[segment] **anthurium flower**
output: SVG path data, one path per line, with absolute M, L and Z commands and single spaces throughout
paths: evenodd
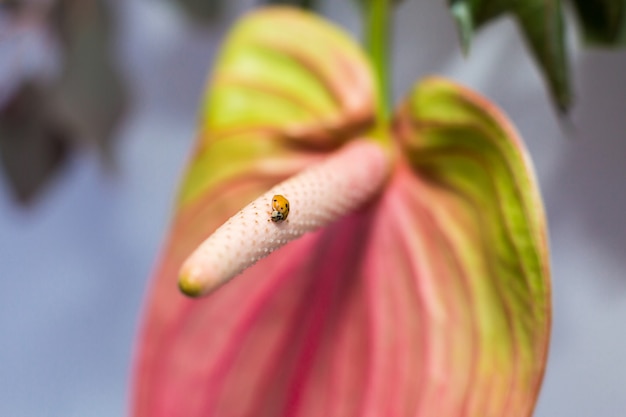
M 528 157 L 512 126 L 493 105 L 469 90 L 444 79 L 430 78 L 414 86 L 388 123 L 377 109 L 379 90 L 367 58 L 341 30 L 314 15 L 288 8 L 267 8 L 245 16 L 227 37 L 201 109 L 197 146 L 182 187 L 172 228 L 151 288 L 138 350 L 133 399 L 134 417 L 351 416 L 529 416 L 532 412 L 545 368 L 550 320 L 549 272 L 543 210 Z M 272 207 L 275 194 L 290 207 Z

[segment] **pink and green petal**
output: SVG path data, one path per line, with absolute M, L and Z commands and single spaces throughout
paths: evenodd
M 463 398 L 463 413 L 450 415 L 486 416 L 528 416 L 532 413 L 545 368 L 550 326 L 550 301 L 549 266 L 544 213 L 533 172 L 527 154 L 510 123 L 494 106 L 472 92 L 443 79 L 431 78 L 417 85 L 398 111 L 395 127 L 411 178 L 402 195 L 415 204 L 399 204 L 391 214 L 401 223 L 418 222 L 420 230 L 403 239 L 429 238 L 415 247 L 428 249 L 414 252 L 414 261 L 430 272 L 420 280 L 427 314 L 422 319 L 429 323 L 432 330 L 426 338 L 445 359 L 441 358 L 445 370 L 435 368 L 435 375 L 443 375 L 456 393 L 445 402 L 449 405 Z M 443 363 L 456 364 L 447 369 Z

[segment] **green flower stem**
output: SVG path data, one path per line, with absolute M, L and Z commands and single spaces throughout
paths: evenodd
M 366 48 L 369 54 L 374 70 L 378 89 L 377 104 L 377 114 L 380 122 L 386 123 L 389 119 L 390 107 L 389 75 L 388 73 L 389 59 L 388 55 L 389 37 L 390 0 L 367 0 L 364 8 L 366 28 L 365 38 Z

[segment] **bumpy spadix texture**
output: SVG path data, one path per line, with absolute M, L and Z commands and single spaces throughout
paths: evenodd
M 379 145 L 364 141 L 358 141 L 297 175 L 277 185 L 249 204 L 232 217 L 204 242 L 199 247 L 184 264 L 179 283 L 181 290 L 188 295 L 194 296 L 206 294 L 287 243 L 307 233 L 326 226 L 358 208 L 378 194 L 390 167 L 388 157 Z M 275 194 L 283 195 L 291 203 L 287 221 L 270 222 L 271 200 Z
M 416 85 L 401 103 L 390 126 L 375 126 L 372 74 L 363 54 L 340 30 L 312 15 L 289 8 L 262 9 L 242 19 L 229 37 L 216 67 L 202 113 L 198 144 L 182 188 L 177 213 L 151 288 L 137 360 L 133 413 L 134 417 L 529 417 L 532 412 L 545 368 L 550 326 L 549 268 L 543 211 L 530 163 L 521 142 L 504 116 L 479 95 L 446 80 L 431 78 Z M 326 225 L 288 243 L 252 265 L 203 299 L 190 299 L 177 291 L 178 274 L 184 261 L 197 249 L 187 266 L 196 278 L 181 286 L 195 295 L 209 290 L 275 247 L 253 238 L 254 231 L 282 241 L 329 221 Z M 287 223 L 268 223 L 272 194 L 284 194 L 292 204 Z M 325 180 L 314 180 L 319 194 L 299 195 L 314 186 L 299 185 L 299 176 L 323 176 L 325 167 L 333 173 Z M 235 220 L 204 247 L 201 243 L 234 215 Z M 388 176 L 379 145 L 394 155 Z M 245 227 L 237 221 L 237 212 L 261 195 L 263 199 L 244 210 Z M 334 200 L 349 203 L 334 212 Z M 228 235 L 241 241 L 227 247 Z

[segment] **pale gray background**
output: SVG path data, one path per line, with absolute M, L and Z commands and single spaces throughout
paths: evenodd
M 31 210 L 21 210 L 11 199 L 4 179 L 0 180 L 0 417 L 113 417 L 126 415 L 132 346 L 146 283 L 168 224 L 174 193 L 193 140 L 197 104 L 218 41 L 238 11 L 253 1 L 231 1 L 231 10 L 218 28 L 204 29 L 191 25 L 178 10 L 159 0 L 114 1 L 119 20 L 117 51 L 133 94 L 134 105 L 119 130 L 116 170 L 107 172 L 93 151 L 80 152 Z M 536 417 L 626 416 L 626 334 L 623 327 L 626 320 L 626 195 L 624 191 L 626 144 L 626 53 L 577 51 L 572 58 L 578 100 L 569 125 L 559 123 L 536 68 L 526 52 L 512 21 L 504 20 L 490 26 L 476 37 L 469 59 L 462 59 L 453 26 L 441 0 L 408 0 L 398 10 L 394 93 L 399 98 L 415 79 L 434 73 L 445 74 L 474 88 L 498 103 L 512 118 L 527 143 L 536 166 L 549 217 L 553 262 L 554 326 L 549 363 Z M 324 12 L 352 30 L 358 30 L 358 20 L 349 2 L 326 1 Z

